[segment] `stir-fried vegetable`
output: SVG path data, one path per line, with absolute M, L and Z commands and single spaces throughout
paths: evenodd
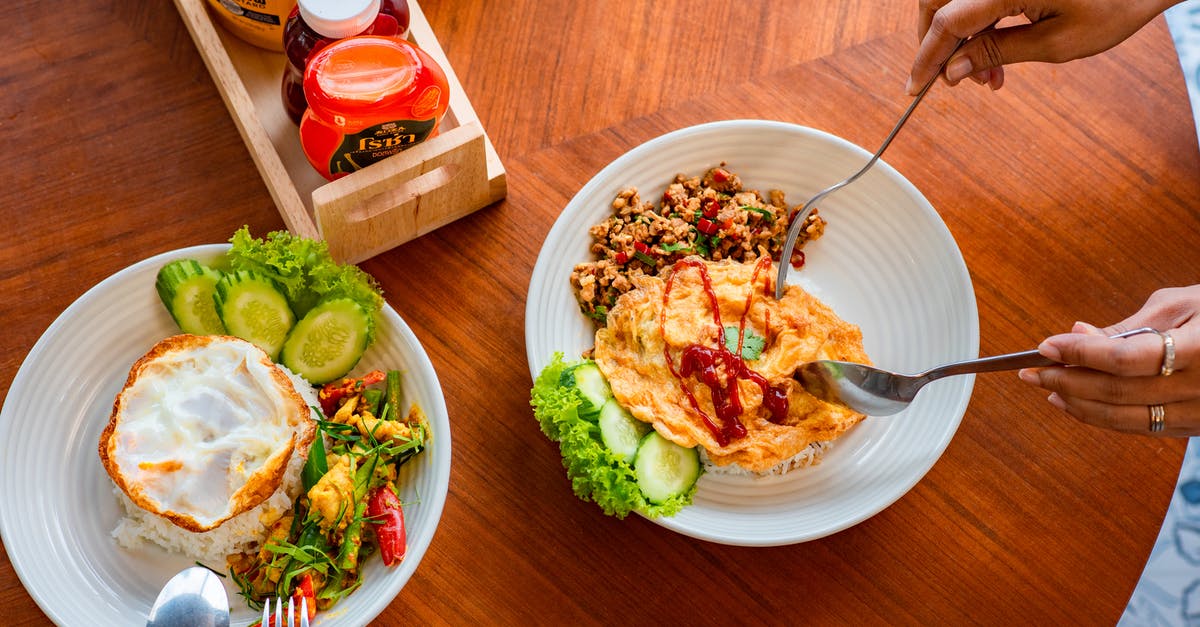
M 259 552 L 231 557 L 230 572 L 252 608 L 261 608 L 263 599 L 278 596 L 308 597 L 310 612 L 327 609 L 362 585 L 362 561 L 378 550 L 386 566 L 398 564 L 404 557 L 406 544 L 402 506 L 395 484 L 399 467 L 424 449 L 428 433 L 424 414 L 415 403 L 405 412 L 399 371 L 374 371 L 360 378 L 342 380 L 328 384 L 318 393 L 323 413 L 318 425 L 321 437 L 315 438 L 302 472 L 303 494 L 296 500 L 292 512 L 276 522 Z M 383 389 L 368 387 L 383 383 Z

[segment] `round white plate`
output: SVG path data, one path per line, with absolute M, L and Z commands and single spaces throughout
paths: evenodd
M 54 622 L 64 625 L 142 625 L 160 589 L 174 573 L 194 564 L 193 560 L 150 545 L 134 550 L 122 548 L 109 536 L 122 513 L 98 454 L 98 439 L 132 364 L 162 338 L 180 332 L 158 299 L 154 286 L 157 270 L 170 260 L 187 257 L 210 261 L 221 257 L 229 245 L 215 244 L 167 252 L 132 265 L 91 288 L 61 314 L 36 343 L 17 373 L 0 414 L 0 531 L 10 560 L 28 592 Z M 398 482 L 405 509 L 409 548 L 404 562 L 388 570 L 375 555 L 364 566 L 364 585 L 315 622 L 333 619 L 364 625 L 384 610 L 413 574 L 431 541 L 440 518 L 448 489 L 451 453 L 450 429 L 443 395 L 431 362 L 410 329 L 391 307 L 385 305 L 376 340 L 354 372 L 391 368 L 404 370 L 404 396 L 424 408 L 432 430 L 431 446 L 404 467 Z M 257 618 L 226 578 L 233 625 L 247 625 Z
M 824 236 L 806 247 L 807 266 L 788 275 L 833 308 L 843 319 L 861 326 L 867 354 L 881 367 L 912 373 L 940 364 L 978 355 L 978 318 L 971 280 L 955 241 L 933 207 L 913 185 L 881 161 L 855 183 L 826 198 L 819 208 L 828 225 Z M 572 199 L 547 235 L 532 275 L 526 309 L 526 346 L 531 375 L 535 378 L 557 350 L 573 360 L 593 344 L 593 326 L 579 311 L 568 279 L 574 263 L 590 260 L 588 228 L 611 214 L 610 203 L 620 189 L 633 185 L 648 199 L 659 198 L 676 173 L 698 175 L 724 161 L 749 190 L 782 189 L 793 206 L 862 168 L 871 153 L 837 137 L 807 127 L 771 121 L 735 120 L 705 124 L 672 132 L 634 148 L 600 171 Z M 819 538 L 861 522 L 895 502 L 923 477 L 948 445 L 967 407 L 974 379 L 969 375 L 931 383 L 905 412 L 891 417 L 869 417 L 836 442 L 820 465 L 768 478 L 706 474 L 701 478 L 694 504 L 673 517 L 655 519 L 658 524 L 690 536 L 726 544 L 764 546 L 795 543 Z

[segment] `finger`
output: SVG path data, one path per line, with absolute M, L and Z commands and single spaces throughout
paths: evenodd
M 1141 405 L 1168 402 L 1181 402 L 1196 399 L 1200 394 L 1200 371 L 1184 371 L 1170 377 L 1153 376 L 1145 377 L 1121 377 L 1085 368 L 1071 367 L 1053 367 L 1049 368 L 1023 370 L 1018 374 L 1022 380 L 1062 396 L 1082 399 L 1115 405 Z
M 1044 340 L 1038 348 L 1042 355 L 1062 363 L 1081 366 L 1121 376 L 1149 376 L 1159 374 L 1163 365 L 1164 351 L 1164 339 L 1157 334 L 1149 333 L 1123 338 L 1114 338 L 1076 333 L 1054 335 Z M 1187 370 L 1193 363 L 1200 340 L 1200 325 L 1190 325 L 1186 327 L 1170 330 L 1175 346 L 1174 370 Z
M 1111 405 L 1094 401 L 1060 396 L 1053 393 L 1047 400 L 1081 422 L 1095 426 L 1130 433 L 1171 437 L 1183 437 L 1195 434 L 1200 426 L 1200 401 L 1192 401 L 1164 404 L 1164 423 L 1162 431 L 1152 433 L 1150 429 L 1150 408 L 1146 405 Z
M 918 21 L 918 41 L 923 40 L 928 32 L 930 25 L 936 12 L 951 0 L 922 0 L 919 4 Z
M 953 3 L 937 2 L 922 2 L 920 29 L 921 41 L 910 72 L 908 92 L 914 96 L 930 80 L 936 75 L 940 66 L 956 48 L 961 40 L 971 38 L 990 28 L 1001 18 L 1020 14 L 1020 8 L 1011 8 L 996 0 L 961 0 Z M 953 84 L 975 72 L 966 71 L 949 80 Z M 967 49 L 973 45 L 969 41 L 962 50 Z M 978 70 L 989 69 L 981 66 Z
M 1181 288 L 1167 288 L 1156 290 L 1137 313 L 1105 330 L 1109 335 L 1147 326 L 1161 330 L 1174 329 L 1188 325 L 1193 319 L 1195 312 L 1200 311 L 1200 285 Z

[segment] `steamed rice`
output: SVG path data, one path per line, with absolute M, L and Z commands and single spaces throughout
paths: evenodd
M 697 447 L 705 472 L 716 474 L 759 477 L 774 476 L 781 476 L 792 470 L 813 466 L 821 463 L 823 455 L 834 446 L 832 441 L 814 441 L 798 453 L 761 473 L 748 470 L 735 463 L 728 464 L 723 466 L 714 464 L 709 458 L 704 447 Z
M 217 528 L 207 532 L 192 532 L 175 525 L 170 521 L 140 508 L 114 483 L 113 488 L 126 514 L 112 531 L 112 536 L 120 546 L 131 549 L 143 548 L 145 542 L 153 543 L 169 551 L 179 553 L 212 564 L 224 565 L 226 556 L 257 549 L 269 526 L 290 510 L 302 487 L 301 474 L 308 451 L 294 451 L 278 490 L 258 506 L 226 521 Z M 277 366 L 291 379 L 297 391 L 311 407 L 319 404 L 316 390 L 306 381 L 283 366 Z

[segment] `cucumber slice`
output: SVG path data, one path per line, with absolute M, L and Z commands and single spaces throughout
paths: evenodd
M 226 334 L 226 330 L 217 312 L 214 299 L 215 287 L 222 276 L 220 272 L 191 259 L 180 259 L 171 262 L 161 268 L 157 275 L 155 287 L 164 305 L 183 333 L 202 335 Z
M 608 384 L 597 365 L 589 360 L 564 371 L 560 378 L 560 385 L 566 387 L 574 387 L 578 388 L 583 398 L 583 402 L 579 409 L 579 416 L 587 418 L 596 416 L 604 404 L 612 395 Z
M 216 308 L 228 333 L 254 343 L 264 350 L 273 360 L 277 360 L 289 331 L 295 323 L 295 317 L 283 293 L 270 278 L 249 270 L 242 270 L 225 274 L 216 285 Z
M 323 384 L 345 375 L 358 363 L 366 348 L 370 317 L 367 311 L 355 301 L 343 297 L 321 302 L 311 309 L 292 329 L 283 345 L 282 362 L 286 367 L 315 385 Z
M 701 470 L 699 455 L 695 448 L 686 448 L 678 445 L 659 435 L 655 430 L 643 438 L 637 451 L 634 463 L 634 471 L 638 487 L 649 502 L 656 504 L 660 504 L 675 496 L 683 495 L 691 489 L 699 477 Z
M 651 428 L 648 424 L 636 419 L 614 398 L 610 398 L 604 404 L 599 412 L 598 421 L 602 441 L 614 454 L 628 463 L 633 464 L 641 440 Z

